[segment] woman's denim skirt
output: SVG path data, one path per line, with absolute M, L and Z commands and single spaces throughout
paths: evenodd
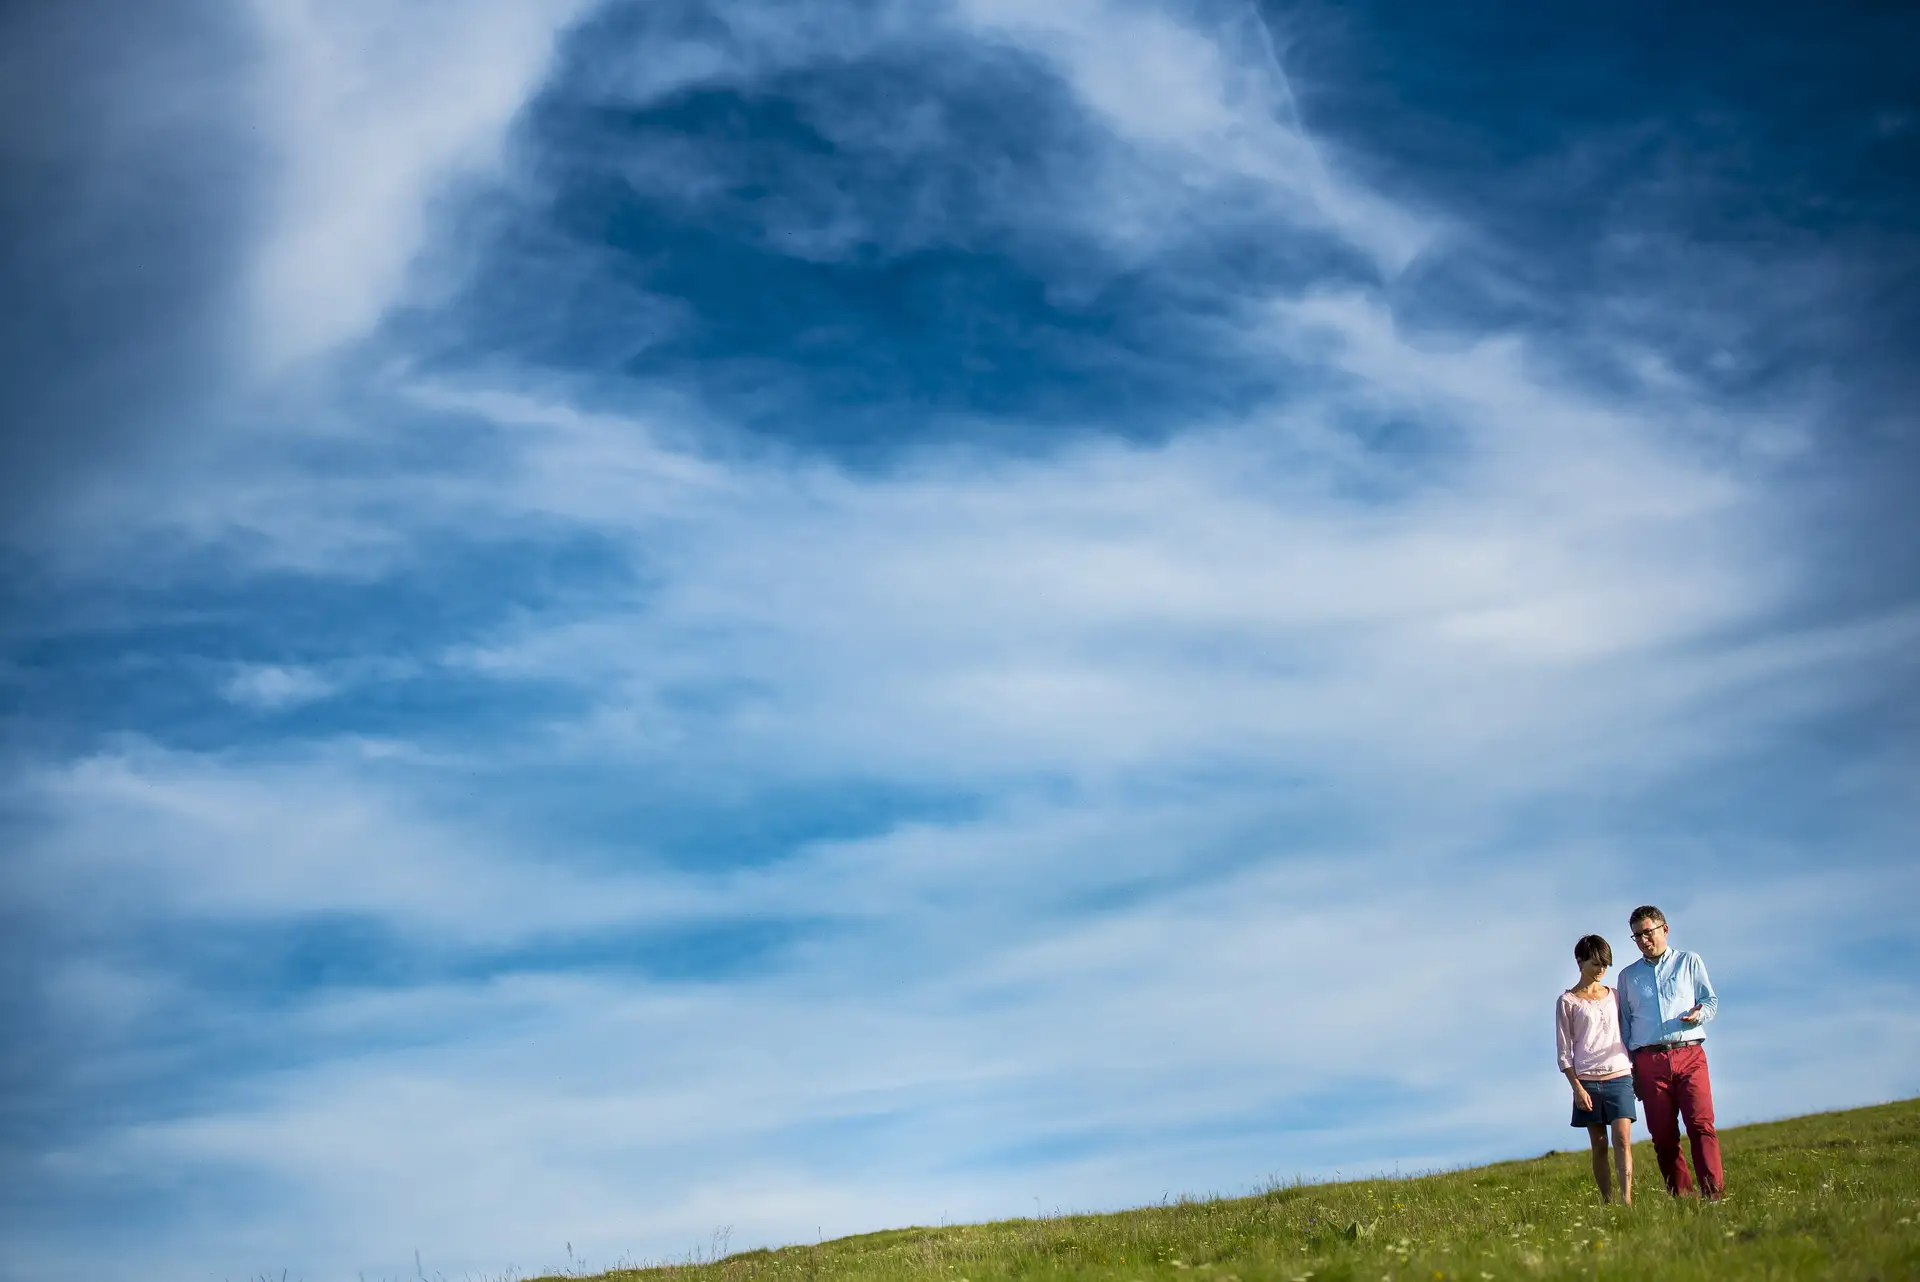
M 1615 1078 L 1599 1080 L 1580 1079 L 1590 1098 L 1593 1108 L 1583 1111 L 1577 1105 L 1573 1108 L 1571 1126 L 1578 1127 L 1605 1126 L 1618 1119 L 1637 1120 L 1637 1114 L 1631 1073 Z

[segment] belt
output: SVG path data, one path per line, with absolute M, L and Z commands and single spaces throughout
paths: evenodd
M 1633 1048 L 1631 1054 L 1636 1055 L 1647 1053 L 1664 1053 L 1692 1047 L 1704 1047 L 1705 1039 L 1695 1039 L 1682 1041 L 1647 1045 Z

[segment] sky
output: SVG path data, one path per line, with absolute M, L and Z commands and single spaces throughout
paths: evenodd
M 1580 13 L 1483 5 L 1157 0 L 649 0 L 73 0 L 0 10 L 0 976 L 0 1280 L 482 1277 L 692 1257 L 891 1227 L 1114 1208 L 1306 1179 L 1430 1170 L 1575 1146 L 1550 1023 L 1578 935 L 1601 932 L 1625 962 L 1629 910 L 1657 903 L 1720 990 L 1709 1046 L 1722 1125 L 1920 1094 L 1920 504 L 1919 15 L 1906 6 L 1622 3 Z

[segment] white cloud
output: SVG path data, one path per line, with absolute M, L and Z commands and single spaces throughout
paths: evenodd
M 604 752 L 685 752 L 691 727 L 667 711 L 676 691 L 734 681 L 746 692 L 696 729 L 707 750 L 775 763 L 936 779 L 1157 770 L 1196 760 L 1251 762 L 1323 778 L 1362 766 L 1410 771 L 1529 755 L 1525 774 L 1469 770 L 1491 788 L 1543 786 L 1607 766 L 1656 769 L 1712 704 L 1729 718 L 1758 714 L 1748 682 L 1780 683 L 1783 670 L 1727 661 L 1736 648 L 1713 638 L 1772 626 L 1804 572 L 1762 482 L 1696 459 L 1668 439 L 1664 405 L 1599 404 L 1534 373 L 1512 347 L 1429 353 L 1377 335 L 1329 353 L 1356 373 L 1358 390 L 1300 410 L 1273 411 L 1151 448 L 1102 442 L 1037 462 L 941 459 L 882 479 L 747 463 L 661 498 L 657 479 L 630 488 L 630 507 L 606 500 L 599 479 L 637 468 L 658 479 L 657 434 L 598 422 L 575 435 L 555 413 L 523 439 L 526 493 L 501 498 L 589 523 L 642 549 L 672 548 L 640 602 L 528 620 L 452 657 L 482 672 L 590 688 L 596 711 L 578 730 Z M 1402 462 L 1345 445 L 1336 424 L 1358 398 L 1457 427 L 1457 446 L 1437 478 L 1381 501 Z M 1849 670 L 1800 645 L 1794 697 L 1864 697 Z M 1889 619 L 1882 652 L 1905 631 Z
M 266 50 L 257 89 L 282 171 L 253 278 L 255 350 L 272 367 L 325 351 L 373 326 L 399 291 L 427 226 L 429 205 L 446 183 L 497 163 L 503 132 L 547 68 L 556 37 L 581 9 L 583 0 L 464 0 L 460 3 L 407 6 L 369 1 L 251 0 Z
M 13 872 L 16 892 L 50 910 L 85 899 L 116 913 L 151 912 L 220 921 L 258 921 L 314 913 L 362 913 L 462 945 L 519 940 L 557 930 L 683 919 L 715 906 L 665 875 L 619 887 L 524 863 L 524 854 L 478 828 L 424 815 L 419 804 L 383 781 L 393 762 L 387 754 L 234 770 L 213 759 L 147 747 L 104 754 L 15 778 L 7 796 L 11 809 L 37 826 Z
M 309 667 L 268 665 L 244 665 L 235 670 L 222 687 L 222 694 L 233 703 L 265 711 L 277 711 L 321 700 L 333 693 L 334 685 Z

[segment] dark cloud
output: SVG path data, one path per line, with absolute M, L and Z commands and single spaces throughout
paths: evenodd
M 1810 419 L 1815 435 L 1778 501 L 1796 508 L 1826 567 L 1824 610 L 1884 610 L 1920 591 L 1920 521 L 1910 497 L 1920 471 L 1920 209 L 1920 85 L 1908 51 L 1920 45 L 1920 9 L 1893 5 L 1618 4 L 1573 21 L 1557 10 L 1510 12 L 1376 0 L 1362 5 L 1276 7 L 1275 24 L 1292 35 L 1287 56 L 1310 128 L 1338 144 L 1371 181 L 1397 197 L 1452 212 L 1472 228 L 1472 243 L 1417 265 L 1391 289 L 1402 322 L 1442 329 L 1518 330 L 1595 383 L 1627 381 L 1619 340 L 1638 345 L 1722 401 L 1741 407 L 1756 430 L 1784 418 Z
M 1773 396 L 1822 369 L 1878 385 L 1920 348 L 1920 89 L 1904 51 L 1920 42 L 1920 13 L 1898 6 L 1622 4 L 1575 22 L 1545 10 L 1514 14 L 1379 1 L 1355 7 L 1291 6 L 1277 21 L 1294 35 L 1288 54 L 1311 128 L 1341 144 L 1369 177 L 1397 195 L 1455 211 L 1478 233 L 1477 254 L 1415 272 L 1400 288 L 1403 307 L 1457 325 L 1478 310 L 1483 322 L 1578 338 L 1625 324 L 1684 371 L 1733 395 Z M 1645 305 L 1623 315 L 1622 299 Z M 1480 290 L 1464 276 L 1477 265 Z
M 133 465 L 158 434 L 182 431 L 227 372 L 228 305 L 251 220 L 247 199 L 260 160 L 247 97 L 235 71 L 247 65 L 247 39 L 226 5 L 207 0 L 74 0 L 70 3 L 9 5 L 0 10 L 0 284 L 0 370 L 9 388 L 0 419 L 0 533 L 15 532 L 56 510 L 74 486 L 99 473 Z
M 0 369 L 0 541 L 20 536 L 57 511 L 87 479 L 137 464 L 143 450 L 203 396 L 221 367 L 222 300 L 232 282 L 247 216 L 238 198 L 251 164 L 246 121 L 230 88 L 242 41 L 223 5 L 210 2 L 144 3 L 139 0 L 73 0 L 69 3 L 0 5 Z M 0 1167 L 13 1167 L 23 1135 L 47 1103 L 43 1088 L 84 1053 L 72 1029 L 55 1029 L 41 997 L 55 964 L 51 927 L 14 898 L 14 866 L 1 866 L 0 920 L 7 942 L 0 950 L 0 1099 Z M 13 621 L 28 607 L 21 564 L 7 564 L 0 620 Z M 8 713 L 4 730 L 12 757 L 23 690 L 16 676 L 2 676 Z
M 1221 342 L 1220 319 L 1264 288 L 1367 271 L 1356 253 L 1311 230 L 1279 236 L 1256 191 L 1224 188 L 1190 236 L 1157 227 L 1168 243 L 1138 257 L 1109 244 L 1111 174 L 1138 159 L 1079 103 L 1053 67 L 1020 50 L 958 37 L 885 40 L 827 57 L 786 50 L 791 66 L 728 47 L 737 69 L 646 95 L 614 73 L 685 37 L 688 9 L 659 14 L 620 7 L 574 34 L 569 57 L 521 123 L 522 178 L 480 198 L 466 216 L 482 247 L 467 291 L 449 308 L 400 325 L 446 364 L 504 361 L 619 380 L 689 386 L 726 418 L 778 439 L 864 465 L 942 437 L 1017 451 L 1090 429 L 1148 438 L 1273 396 L 1284 371 Z

